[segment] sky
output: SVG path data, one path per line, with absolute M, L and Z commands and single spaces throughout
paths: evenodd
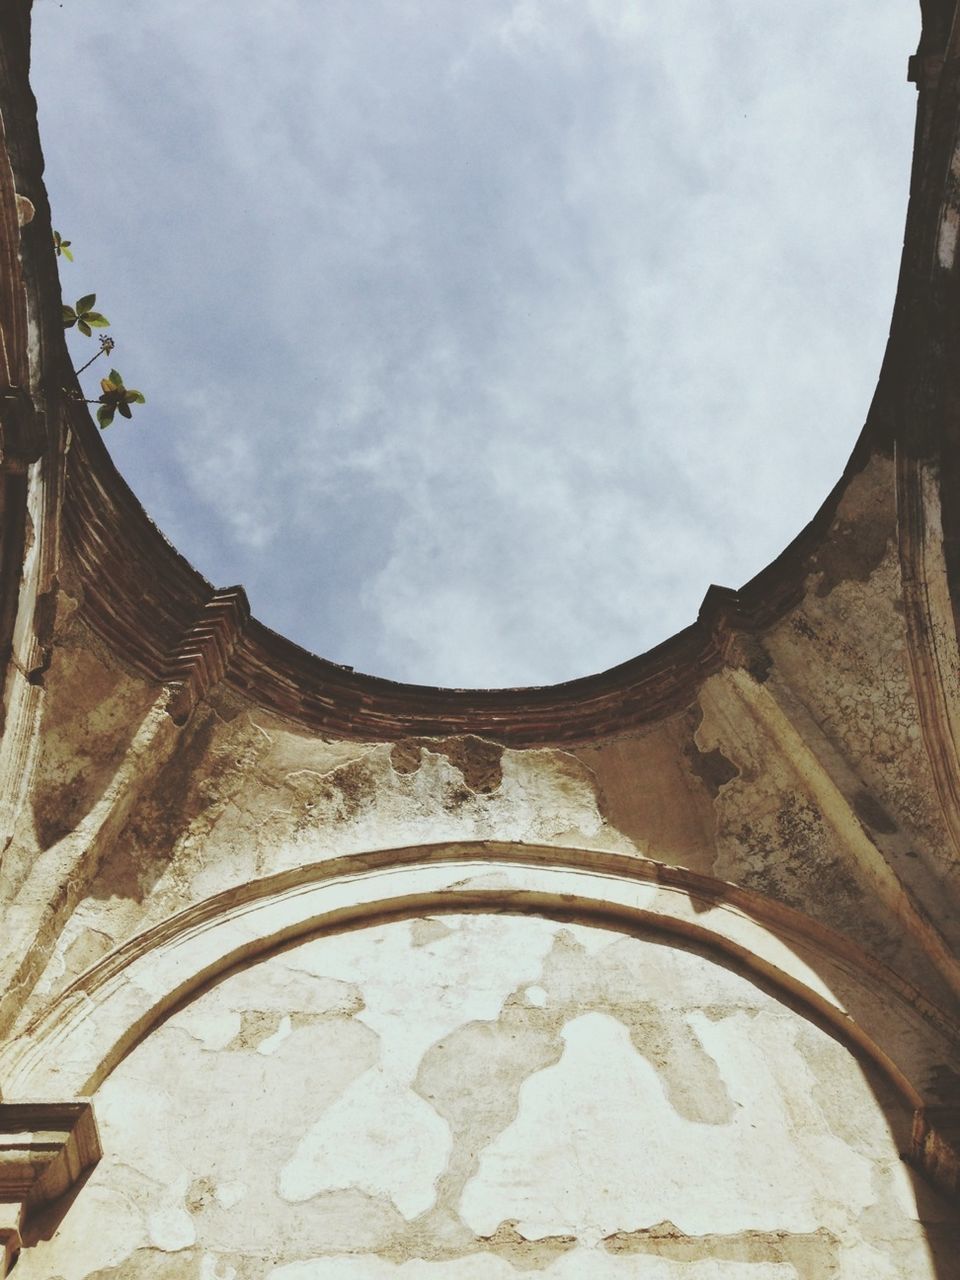
M 597 672 L 649 649 L 692 621 L 709 583 L 738 587 L 765 566 L 808 522 L 840 474 L 868 411 L 890 322 L 905 215 L 916 91 L 905 79 L 920 22 L 911 0 L 274 0 L 35 0 L 33 70 L 55 227 L 72 242 L 75 263 L 60 262 L 65 302 L 94 291 L 117 345 L 110 362 L 148 401 L 104 434 L 116 463 L 159 528 L 218 588 L 242 582 L 261 621 L 322 656 L 378 676 L 458 688 L 545 684 Z M 77 365 L 96 350 L 95 341 L 71 335 Z M 98 361 L 83 379 L 97 395 Z

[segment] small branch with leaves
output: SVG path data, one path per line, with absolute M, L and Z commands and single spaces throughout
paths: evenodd
M 101 394 L 97 400 L 89 400 L 76 390 L 65 393 L 77 402 L 98 405 L 96 417 L 101 429 L 106 429 L 113 421 L 117 413 L 128 419 L 132 418 L 131 404 L 145 404 L 145 396 L 138 390 L 126 387 L 117 369 L 110 369 L 109 377 L 101 379 Z M 65 330 L 74 327 L 86 337 L 92 336 L 93 329 L 110 327 L 108 318 L 93 309 L 96 302 L 96 294 L 88 294 L 78 299 L 73 306 L 62 305 L 62 317 Z M 111 336 L 99 335 L 99 351 L 73 372 L 78 376 L 91 366 L 101 355 L 110 355 L 116 344 Z M 65 240 L 58 231 L 53 231 L 53 241 L 56 254 L 73 261 L 69 240 Z
M 115 369 L 111 369 L 109 377 L 101 380 L 102 393 L 99 398 L 100 406 L 96 415 L 99 426 L 104 429 L 112 423 L 115 413 L 119 412 L 121 416 L 128 419 L 132 417 L 130 404 L 145 404 L 145 397 L 141 391 L 125 387 L 121 376 Z
M 86 370 L 97 359 L 102 355 L 109 354 L 112 352 L 116 344 L 113 338 L 107 335 L 99 335 L 100 349 L 85 363 L 74 371 L 77 376 Z
M 92 309 L 96 299 L 96 294 L 89 294 L 77 300 L 73 307 L 63 304 L 62 311 L 64 327 L 69 328 L 76 325 L 80 333 L 91 337 L 93 328 L 100 328 L 109 327 L 109 322 L 107 318 Z
M 101 379 L 102 395 L 96 400 L 88 399 L 77 393 L 73 393 L 72 398 L 79 402 L 98 406 L 96 417 L 101 429 L 105 429 L 112 423 L 116 413 L 129 420 L 132 416 L 130 405 L 146 403 L 143 393 L 136 389 L 126 387 L 118 370 L 111 369 L 108 378 Z

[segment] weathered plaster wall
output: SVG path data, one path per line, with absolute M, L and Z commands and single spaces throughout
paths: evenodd
M 960 12 L 954 0 L 925 2 L 922 47 L 910 65 L 920 104 L 904 264 L 887 355 L 867 425 L 838 487 L 793 546 L 740 591 L 710 588 L 697 622 L 646 656 L 555 689 L 460 692 L 395 686 L 305 654 L 252 620 L 241 588 L 213 589 L 161 538 L 115 472 L 83 403 L 73 400 L 28 69 L 30 0 L 7 0 L 0 20 L 0 675 L 0 1275 L 18 1246 L 21 1209 L 28 1214 L 22 1280 L 314 1280 L 542 1275 L 655 1280 L 960 1280 L 960 876 L 960 434 L 957 430 L 960 266 L 940 252 L 942 226 L 957 226 Z M 61 1195 L 98 1156 L 87 1093 L 94 1093 L 106 1155 L 86 1182 Z M 916 1188 L 899 1155 L 906 1152 L 927 1181 Z
M 705 678 L 687 707 L 645 726 L 566 746 L 510 748 L 474 734 L 363 742 L 319 736 L 222 686 L 214 687 L 182 729 L 171 726 L 156 688 L 123 672 L 74 611 L 66 611 L 45 679 L 40 754 L 31 793 L 4 864 L 3 886 L 18 897 L 18 910 L 41 912 L 51 900 L 51 883 L 36 870 L 53 863 L 70 886 L 61 914 L 44 918 L 36 946 L 39 985 L 20 1002 L 19 1025 L 110 948 L 195 901 L 261 876 L 354 852 L 437 842 L 492 839 L 633 853 L 752 888 L 818 919 L 889 964 L 948 1010 L 960 991 L 960 968 L 955 955 L 960 916 L 948 872 L 955 857 L 931 770 L 913 686 L 892 506 L 893 463 L 879 455 L 850 482 L 826 547 L 813 561 L 804 598 L 762 637 L 741 638 L 724 670 Z M 123 770 L 122 803 L 113 805 L 104 838 L 90 837 L 89 818 Z
M 960 1250 L 960 1234 L 937 1199 L 914 1185 L 889 1129 L 905 1119 L 888 1089 L 827 1034 L 747 981 L 696 953 L 603 930 L 527 917 L 448 915 L 394 923 L 302 943 L 228 977 L 174 1014 L 121 1064 L 95 1095 L 106 1155 L 59 1226 L 40 1217 L 16 1271 L 20 1280 L 291 1280 L 547 1276 L 658 1280 L 934 1280 L 925 1233 L 943 1250 Z

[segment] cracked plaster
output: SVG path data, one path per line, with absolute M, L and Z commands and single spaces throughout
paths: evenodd
M 529 917 L 471 915 L 397 922 L 301 943 L 229 976 L 174 1013 L 122 1062 L 95 1097 L 106 1156 L 50 1240 L 39 1239 L 20 1259 L 19 1280 L 303 1280 L 540 1275 L 678 1280 L 888 1280 L 932 1280 L 919 1217 L 935 1232 L 953 1233 L 942 1209 L 922 1192 L 922 1210 L 874 1094 L 885 1089 L 830 1037 L 743 979 L 694 953 L 616 933 Z

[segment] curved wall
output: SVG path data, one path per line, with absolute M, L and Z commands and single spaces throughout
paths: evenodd
M 98 1088 L 95 1099 L 106 1154 L 51 1242 L 40 1219 L 17 1268 L 22 1280 L 141 1280 L 141 1276 L 214 1280 L 296 1280 L 547 1276 L 627 1280 L 935 1279 L 931 1248 L 945 1258 L 960 1242 L 943 1211 L 902 1164 L 891 1125 L 901 1134 L 910 1113 L 887 1083 L 823 1030 L 749 981 L 693 951 L 611 930 L 529 916 L 428 914 L 299 943 L 228 976 L 177 1010 L 133 1050 Z

